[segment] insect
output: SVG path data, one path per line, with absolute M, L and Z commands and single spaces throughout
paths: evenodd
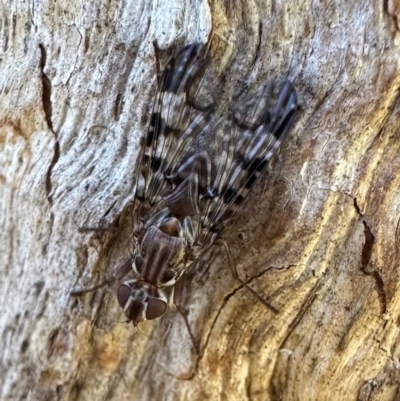
M 213 245 L 221 241 L 221 236 L 239 209 L 250 190 L 292 127 L 297 109 L 297 94 L 292 84 L 289 80 L 268 81 L 253 93 L 242 98 L 224 115 L 219 114 L 216 100 L 212 95 L 213 80 L 208 78 L 213 76 L 211 58 L 205 45 L 196 43 L 183 48 L 169 61 L 164 70 L 155 97 L 153 110 L 147 135 L 144 140 L 139 173 L 140 178 L 136 195 L 138 206 L 135 211 L 134 250 L 131 257 L 123 267 L 118 279 L 131 272 L 133 278 L 126 280 L 117 290 L 117 299 L 127 318 L 135 325 L 142 321 L 156 319 L 166 313 L 169 300 L 166 289 L 175 285 L 189 267 L 193 263 Z

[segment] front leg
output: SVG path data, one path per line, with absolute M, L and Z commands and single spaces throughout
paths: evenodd
M 137 206 L 137 199 L 135 198 L 125 205 L 120 213 L 111 221 L 106 221 L 106 218 L 114 204 L 108 210 L 100 219 L 98 225 L 94 226 L 89 226 L 85 225 L 78 228 L 78 232 L 84 233 L 93 232 L 102 234 L 108 231 L 118 230 L 122 228 L 125 224 L 129 215 L 131 218 L 131 224 L 133 231 L 134 236 L 137 236 L 141 229 L 142 225 L 140 218 L 138 214 L 134 212 Z
M 85 289 L 71 291 L 70 294 L 73 296 L 80 296 L 86 293 L 95 291 L 105 286 L 112 284 L 114 281 L 119 280 L 126 276 L 132 269 L 133 259 L 131 256 L 118 270 L 116 274 L 117 275 L 111 276 L 113 277 L 108 278 L 99 284 L 93 287 Z

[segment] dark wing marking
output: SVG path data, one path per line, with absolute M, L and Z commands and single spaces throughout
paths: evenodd
M 201 44 L 192 44 L 179 51 L 175 57 L 171 58 L 163 72 L 160 85 L 156 95 L 153 111 L 141 161 L 141 171 L 144 181 L 139 187 L 136 197 L 152 206 L 159 202 L 162 197 L 172 189 L 170 176 L 175 164 L 180 160 L 199 133 L 212 123 L 214 107 L 214 101 L 204 82 L 204 77 L 209 74 L 210 60 L 206 47 Z
M 297 94 L 291 82 L 286 80 L 268 82 L 244 100 L 238 102 L 233 111 L 227 120 L 227 130 L 231 129 L 231 141 L 226 149 L 229 156 L 220 162 L 221 180 L 215 183 L 207 195 L 212 199 L 207 202 L 207 209 L 204 213 L 201 220 L 202 232 L 197 242 L 205 244 L 210 235 L 215 236 L 222 232 L 238 210 L 259 176 L 266 168 L 268 163 L 292 127 L 297 109 Z M 232 141 L 235 141 L 233 156 L 231 152 Z
M 224 230 L 229 222 L 238 210 L 244 199 L 292 127 L 297 107 L 297 95 L 291 82 L 286 80 L 268 82 L 248 97 L 239 101 L 227 119 L 218 119 L 214 112 L 207 119 L 207 124 L 195 124 L 198 131 L 190 145 L 176 162 L 168 177 L 172 184 L 171 191 L 163 197 L 165 206 L 176 216 L 185 217 L 190 216 L 190 222 L 184 223 L 192 227 L 186 231 L 189 240 L 200 245 L 209 243 Z
M 248 97 L 239 101 L 226 118 L 219 118 L 210 86 L 214 85 L 209 55 L 204 45 L 194 44 L 184 48 L 170 60 L 164 71 L 156 97 L 151 121 L 141 162 L 141 170 L 144 180 L 143 190 L 136 196 L 154 208 L 147 213 L 146 225 L 153 224 L 171 215 L 181 218 L 189 243 L 205 244 L 221 234 L 237 211 L 250 190 L 292 127 L 297 107 L 297 94 L 291 82 L 286 80 L 268 82 Z

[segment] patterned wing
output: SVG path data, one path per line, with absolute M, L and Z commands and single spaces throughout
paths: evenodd
M 164 70 L 154 103 L 154 107 L 147 136 L 145 142 L 140 166 L 143 180 L 139 185 L 136 197 L 151 206 L 157 204 L 165 194 L 171 191 L 171 182 L 168 178 L 178 160 L 180 160 L 199 133 L 214 123 L 214 101 L 210 93 L 206 78 L 210 75 L 210 59 L 206 47 L 201 44 L 192 44 L 180 50 L 175 57 L 171 58 Z
M 201 245 L 208 244 L 221 234 L 240 207 L 250 190 L 292 127 L 297 109 L 297 94 L 290 80 L 269 81 L 248 97 L 238 102 L 226 119 L 218 119 L 214 116 L 211 122 L 195 139 L 175 166 L 170 175 L 174 188 L 164 199 L 168 208 L 176 215 L 191 216 L 189 230 L 193 233 L 191 242 Z
M 216 182 L 210 193 L 214 195 L 202 220 L 203 234 L 208 235 L 208 230 L 219 235 L 224 229 L 243 203 L 244 200 L 260 175 L 266 168 L 269 161 L 291 129 L 295 118 L 297 107 L 297 95 L 294 87 L 289 80 L 278 80 L 268 82 L 248 97 L 238 102 L 228 120 L 228 125 L 231 129 L 235 144 L 233 155 L 230 159 L 230 164 L 226 166 L 221 182 Z
M 221 234 L 240 207 L 248 193 L 292 127 L 297 107 L 297 94 L 290 81 L 284 80 L 267 82 L 252 94 L 239 101 L 225 119 L 217 115 L 215 102 L 212 96 L 213 76 L 210 65 L 210 58 L 204 45 L 193 44 L 184 48 L 170 60 L 164 71 L 156 97 L 154 108 L 141 162 L 141 170 L 144 180 L 143 190 L 136 197 L 147 202 L 149 206 L 156 206 L 146 219 L 148 225 L 172 215 L 181 219 L 187 240 L 191 243 L 200 245 L 212 242 L 215 237 Z

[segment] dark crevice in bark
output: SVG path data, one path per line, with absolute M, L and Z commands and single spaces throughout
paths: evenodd
M 85 378 L 82 379 L 82 381 L 79 377 L 80 369 L 77 369 L 76 379 L 71 386 L 70 395 L 70 399 L 74 400 L 78 400 L 81 394 L 84 387 L 83 383 Z
M 399 20 L 396 14 L 394 14 L 390 13 L 389 8 L 389 0 L 383 0 L 383 8 L 384 14 L 388 15 L 389 17 L 392 21 L 398 31 L 400 31 L 400 25 Z
M 364 244 L 361 257 L 363 272 L 366 269 L 370 262 L 372 253 L 373 246 L 375 241 L 375 237 L 372 233 L 371 229 L 365 219 L 357 203 L 357 198 L 353 198 L 353 203 L 356 210 L 361 219 L 364 226 L 365 243 Z
M 114 108 L 114 118 L 117 122 L 118 121 L 122 111 L 123 107 L 123 97 L 122 93 L 118 93 L 115 101 Z
M 366 220 L 359 207 L 357 203 L 357 198 L 354 197 L 353 200 L 355 208 L 362 221 L 364 227 L 364 231 L 365 241 L 362 249 L 361 260 L 361 268 L 364 274 L 368 275 L 373 277 L 375 281 L 377 290 L 381 304 L 382 313 L 386 313 L 387 307 L 386 296 L 384 288 L 384 283 L 382 278 L 379 272 L 375 270 L 370 271 L 367 269 L 369 265 L 371 260 L 372 252 L 375 241 L 375 237 L 372 232 L 371 228 Z
M 52 116 L 52 106 L 51 99 L 52 87 L 51 82 L 47 75 L 45 74 L 44 70 L 46 63 L 46 52 L 44 47 L 41 43 L 39 46 L 41 55 L 40 62 L 40 66 L 42 85 L 42 98 L 43 108 L 45 115 L 46 122 L 50 130 L 53 131 Z
M 2 39 L 3 45 L 2 47 L 3 53 L 6 53 L 8 49 L 9 35 L 9 20 L 6 15 L 4 19 L 1 19 L 4 21 L 2 25 L 3 25 L 2 34 Z
M 366 269 L 370 262 L 372 253 L 372 249 L 374 244 L 375 239 L 373 234 L 372 233 L 370 228 L 366 222 L 367 221 L 363 220 L 364 229 L 365 241 L 362 251 L 362 269 Z
M 60 156 L 60 149 L 58 139 L 56 134 L 53 129 L 52 116 L 52 104 L 51 99 L 52 87 L 51 82 L 47 75 L 43 72 L 46 65 L 46 57 L 47 59 L 46 51 L 43 45 L 41 43 L 39 47 L 41 55 L 40 60 L 40 66 L 42 85 L 42 97 L 43 109 L 45 114 L 45 118 L 47 125 L 49 129 L 53 134 L 55 139 L 53 153 L 53 157 L 51 161 L 50 165 L 47 171 L 45 184 L 47 199 L 51 207 L 53 203 L 52 194 L 52 182 L 51 178 L 53 169 L 55 165 L 58 161 Z M 50 210 L 50 214 L 51 226 L 52 226 L 54 219 L 54 215 Z
M 60 329 L 58 327 L 54 329 L 53 330 L 49 335 L 48 344 L 49 348 L 52 348 L 53 344 L 54 344 L 55 340 L 56 339 Z
M 260 53 L 261 45 L 262 34 L 263 28 L 262 21 L 259 21 L 258 34 L 258 40 L 256 49 L 252 64 L 250 66 L 250 70 L 252 70 L 256 62 L 260 57 Z
M 21 353 L 23 354 L 28 350 L 29 346 L 30 343 L 28 339 L 26 339 L 22 341 L 20 349 Z
M 57 385 L 56 388 L 57 400 L 61 400 L 63 398 L 64 394 L 64 386 L 62 385 Z
M 48 201 L 51 206 L 53 204 L 52 193 L 52 182 L 51 178 L 52 174 L 52 171 L 54 167 L 58 161 L 60 156 L 60 152 L 59 143 L 56 139 L 54 143 L 53 158 L 47 171 L 46 178 L 46 192 Z

